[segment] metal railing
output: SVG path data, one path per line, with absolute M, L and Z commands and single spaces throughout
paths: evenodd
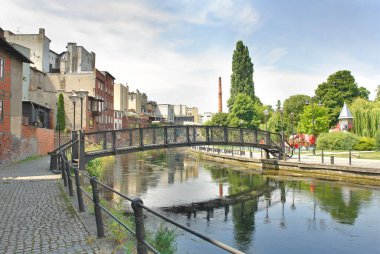
M 237 146 L 256 147 L 261 148 L 267 151 L 276 152 L 280 157 L 284 152 L 284 144 L 282 136 L 277 133 L 273 133 L 256 129 L 238 128 L 215 126 L 165 126 L 161 127 L 155 127 L 115 130 L 86 133 L 79 132 L 80 148 L 80 157 L 82 161 L 79 169 L 83 169 L 85 164 L 92 159 L 104 156 L 147 150 L 175 147 L 209 145 L 228 145 Z
M 104 212 L 135 237 L 136 241 L 137 254 L 144 254 L 148 253 L 148 249 L 154 253 L 159 253 L 156 249 L 145 240 L 144 211 L 149 213 L 201 239 L 230 253 L 241 254 L 242 252 L 219 241 L 210 238 L 175 221 L 144 205 L 142 200 L 139 198 L 132 198 L 113 189 L 100 181 L 95 177 L 91 176 L 74 164 L 72 158 L 73 156 L 71 147 L 80 141 L 76 140 L 69 145 L 67 143 L 55 152 L 59 159 L 59 168 L 62 173 L 62 177 L 65 188 L 67 185 L 70 196 L 74 196 L 74 182 L 75 180 L 76 193 L 79 206 L 79 212 L 85 212 L 85 207 L 82 193 L 93 202 L 94 208 L 97 231 L 97 237 L 105 237 L 102 212 Z M 100 186 L 112 192 L 131 203 L 134 215 L 135 229 L 132 229 L 116 216 L 108 209 L 100 204 L 99 191 L 99 186 Z M 81 185 L 80 176 L 89 179 L 92 188 L 92 194 L 88 193 Z M 74 180 L 73 180 L 70 172 L 74 172 Z

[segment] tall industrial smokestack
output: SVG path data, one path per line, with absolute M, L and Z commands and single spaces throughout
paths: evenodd
M 221 77 L 219 77 L 218 95 L 218 112 L 221 113 L 222 111 L 222 86 Z

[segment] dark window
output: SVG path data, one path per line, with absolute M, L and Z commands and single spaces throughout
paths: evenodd
M 3 119 L 3 113 L 4 109 L 3 105 L 4 105 L 3 101 L 0 101 L 0 121 L 4 120 Z

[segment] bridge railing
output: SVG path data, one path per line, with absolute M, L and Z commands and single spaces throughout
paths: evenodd
M 78 201 L 79 212 L 84 212 L 85 208 L 83 194 L 93 203 L 98 237 L 105 237 L 103 218 L 103 212 L 134 236 L 136 240 L 136 249 L 138 254 L 143 254 L 150 253 L 159 253 L 154 247 L 145 240 L 144 211 L 149 213 L 185 231 L 230 253 L 241 254 L 244 253 L 214 239 L 208 237 L 186 226 L 180 224 L 175 221 L 170 219 L 158 212 L 144 205 L 142 200 L 138 198 L 133 198 L 128 196 L 113 189 L 107 185 L 99 181 L 96 177 L 92 177 L 84 170 L 80 170 L 74 159 L 73 147 L 79 143 L 81 139 L 78 139 L 66 144 L 56 151 L 56 154 L 59 158 L 59 169 L 61 170 L 64 187 L 68 186 L 69 195 L 74 197 L 74 182 L 76 189 L 76 193 Z M 130 203 L 133 210 L 135 221 L 135 228 L 133 229 L 128 226 L 118 217 L 113 214 L 108 208 L 101 204 L 99 192 L 100 187 L 112 192 Z M 110 143 L 107 142 L 107 135 L 111 135 L 112 139 L 111 144 L 115 144 L 115 136 L 118 132 L 103 132 L 96 134 L 106 135 L 104 145 L 108 147 Z M 89 193 L 81 184 L 85 180 L 90 181 L 92 193 Z M 150 133 L 150 139 L 160 131 L 160 129 L 147 129 L 146 133 Z M 169 128 L 168 133 L 172 133 L 172 141 L 175 142 L 176 128 Z M 74 173 L 74 180 L 72 174 L 72 173 Z
M 154 127 L 130 129 L 104 131 L 88 133 L 84 133 L 84 152 L 88 154 L 99 152 L 114 152 L 130 150 L 141 150 L 151 148 L 158 148 L 182 146 L 190 146 L 207 144 L 234 145 L 251 146 L 262 147 L 266 146 L 281 149 L 282 147 L 282 141 L 281 136 L 277 133 L 272 133 L 255 129 L 238 128 L 215 126 L 165 126 L 161 127 Z

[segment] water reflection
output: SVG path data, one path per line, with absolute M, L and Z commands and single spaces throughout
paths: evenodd
M 203 161 L 188 155 L 182 151 L 141 153 L 119 156 L 114 165 L 109 165 L 104 180 L 113 188 L 128 195 L 141 197 L 146 205 L 157 207 L 187 205 L 203 201 L 230 199 L 231 203 L 217 205 L 211 202 L 208 209 L 188 210 L 183 213 L 166 213 L 172 218 L 212 237 L 234 246 L 247 253 L 338 253 L 356 253 L 360 251 L 366 253 L 380 253 L 380 224 L 376 217 L 379 212 L 380 195 L 379 190 L 344 185 L 313 179 L 290 179 L 278 176 L 264 175 L 245 168 L 239 168 L 213 162 Z M 214 249 L 208 251 L 207 245 L 197 248 L 188 236 L 180 235 L 177 241 L 179 253 L 217 253 Z M 319 244 L 323 242 L 330 242 L 333 238 L 334 247 Z M 102 193 L 108 199 L 116 199 L 111 193 Z M 365 243 L 372 240 L 371 246 Z

